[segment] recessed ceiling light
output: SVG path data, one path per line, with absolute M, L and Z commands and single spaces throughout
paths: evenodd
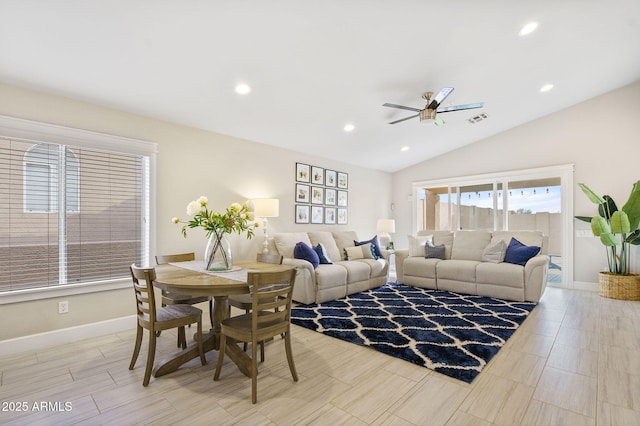
M 343 131 L 349 132 L 353 131 L 355 128 L 355 126 L 353 124 L 349 123 L 350 124 L 346 124 L 343 129 L 345 130 Z
M 401 151 L 404 152 L 408 151 L 410 148 L 411 147 L 405 146 L 401 148 Z
M 251 87 L 246 84 L 242 83 L 241 83 L 237 85 L 236 84 L 235 89 L 236 93 L 243 95 L 251 92 Z
M 545 84 L 540 88 L 540 92 L 544 93 L 549 91 L 554 87 L 553 84 Z
M 535 22 L 530 22 L 524 25 L 520 30 L 518 34 L 521 36 L 524 36 L 530 34 L 537 29 L 538 25 L 538 22 L 533 21 Z

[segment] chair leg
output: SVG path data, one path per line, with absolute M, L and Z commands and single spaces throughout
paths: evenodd
M 252 403 L 255 404 L 257 403 L 257 348 L 258 342 L 254 339 L 252 342 L 251 370 L 252 378 Z
M 211 297 L 209 301 L 209 314 L 211 326 L 212 329 L 216 328 L 215 327 L 213 311 L 213 297 Z
M 203 346 L 202 325 L 202 320 L 200 319 L 197 323 L 197 330 L 198 348 L 200 356 L 201 364 L 203 366 L 207 364 L 206 358 L 204 352 Z
M 260 359 L 261 363 L 264 363 L 264 341 L 261 341 L 259 342 L 260 346 Z
M 287 359 L 292 376 L 294 381 L 296 382 L 298 381 L 298 377 L 295 366 L 293 358 L 292 349 L 291 344 L 290 329 L 285 333 L 285 348 Z
M 133 369 L 137 360 L 141 346 L 141 344 L 143 336 L 143 331 L 142 327 L 138 325 L 137 328 L 136 340 L 135 342 L 133 355 L 130 363 L 129 370 Z
M 220 378 L 219 377 L 222 366 L 225 351 L 226 341 L 226 336 L 222 333 L 220 337 L 220 342 L 218 354 L 218 358 L 216 366 L 216 371 L 215 369 L 213 380 L 216 381 Z
M 154 332 L 149 332 L 149 347 L 146 366 L 144 379 L 143 380 L 143 386 L 147 386 L 149 382 L 154 362 L 156 346 L 156 336 Z
M 184 326 L 182 326 L 178 328 L 178 337 L 177 346 L 183 349 L 187 348 L 186 347 L 186 335 Z

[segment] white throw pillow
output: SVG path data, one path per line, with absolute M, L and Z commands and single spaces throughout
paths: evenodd
M 347 247 L 344 249 L 346 253 L 346 260 L 353 260 L 362 259 L 364 258 L 363 253 L 362 246 L 355 246 L 351 247 Z
M 501 239 L 498 243 L 488 245 L 483 251 L 482 257 L 482 261 L 487 262 L 496 263 L 500 263 L 504 261 L 505 256 L 507 248 L 507 244 Z
M 409 244 L 409 256 L 416 256 L 425 257 L 425 243 L 428 241 L 432 241 L 433 235 L 422 235 L 416 236 L 410 235 L 408 236 Z

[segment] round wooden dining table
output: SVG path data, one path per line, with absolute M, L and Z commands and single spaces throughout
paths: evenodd
M 229 316 L 229 310 L 228 296 L 236 294 L 245 294 L 250 292 L 246 279 L 247 272 L 254 272 L 283 271 L 293 269 L 290 265 L 273 264 L 251 261 L 234 262 L 234 267 L 239 270 L 228 272 L 207 272 L 200 270 L 193 270 L 194 262 L 180 262 L 155 266 L 157 278 L 154 282 L 154 286 L 174 293 L 195 296 L 212 296 L 214 300 L 213 327 L 208 333 L 203 333 L 203 344 L 205 352 L 219 349 L 220 339 L 220 322 Z M 187 348 L 160 362 L 153 373 L 156 378 L 174 371 L 186 362 L 199 357 L 197 342 L 192 342 Z M 227 344 L 225 352 L 228 357 L 234 361 L 240 370 L 247 376 L 251 376 L 251 362 L 249 356 L 236 344 Z

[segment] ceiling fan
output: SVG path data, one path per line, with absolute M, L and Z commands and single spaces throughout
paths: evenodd
M 447 96 L 455 89 L 451 87 L 444 87 L 432 100 L 433 92 L 427 92 L 422 95 L 422 98 L 426 100 L 426 105 L 424 109 L 420 109 L 406 106 L 388 103 L 384 103 L 383 106 L 407 110 L 410 111 L 417 112 L 418 114 L 390 122 L 389 124 L 396 124 L 419 116 L 421 122 L 427 120 L 433 120 L 436 125 L 444 124 L 444 122 L 437 114 L 448 112 L 479 108 L 484 106 L 484 102 L 444 107 L 440 107 L 440 106 Z

